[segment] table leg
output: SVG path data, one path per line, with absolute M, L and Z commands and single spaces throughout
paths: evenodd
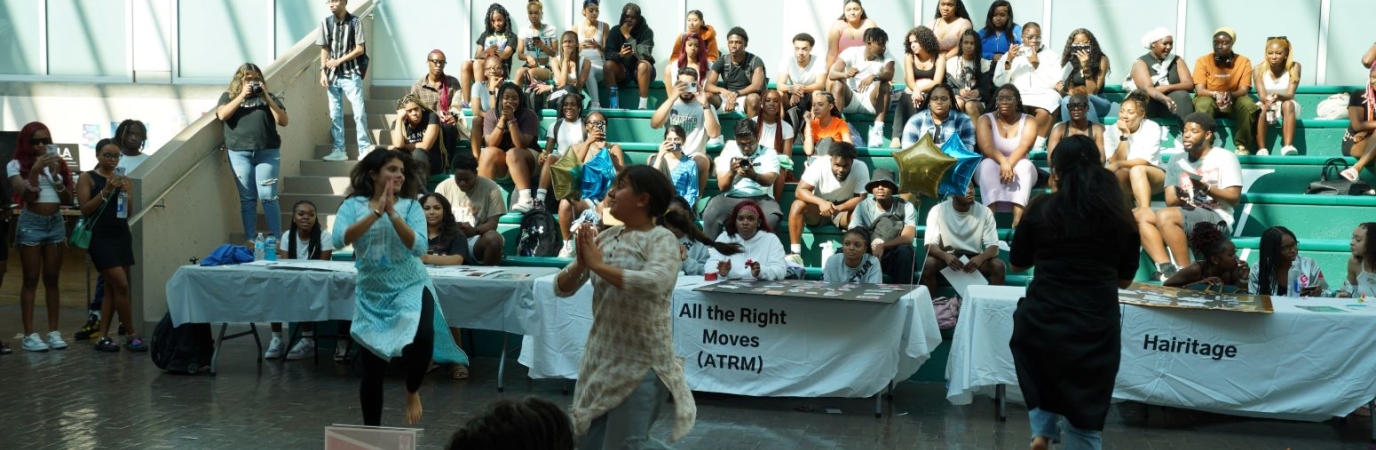
M 995 395 L 996 417 L 999 422 L 1006 422 L 1006 385 L 1000 384 L 995 387 L 996 391 Z
M 509 334 L 504 332 L 503 335 L 502 347 L 500 355 L 498 372 L 497 377 L 497 388 L 498 392 L 504 392 L 504 370 Z
M 215 349 L 212 356 L 210 370 L 210 374 L 213 375 L 217 374 L 218 358 L 219 354 L 224 341 L 224 337 L 228 323 L 223 323 L 215 343 Z

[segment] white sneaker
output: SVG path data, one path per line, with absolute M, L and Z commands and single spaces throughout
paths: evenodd
M 41 339 L 37 333 L 31 333 L 23 338 L 21 342 L 23 350 L 33 352 L 46 352 L 51 348 Z
M 1258 148 L 1254 154 L 1257 156 L 1268 156 L 1269 154 L 1269 150 L 1265 148 Z
M 534 202 L 529 193 L 528 190 L 524 190 L 518 194 L 518 200 L 511 206 L 510 210 L 514 212 L 524 213 L 534 207 Z
M 57 350 L 62 350 L 68 348 L 68 344 L 63 340 L 60 331 L 52 331 L 47 334 L 47 346 L 52 349 Z
M 342 161 L 346 161 L 348 158 L 347 153 L 342 149 L 334 149 L 330 154 L 322 158 L 325 161 L 331 161 L 335 162 Z
M 1350 181 L 1357 181 L 1359 177 L 1358 172 L 1352 168 L 1348 168 L 1340 172 L 1340 175 Z
M 883 133 L 882 126 L 875 125 L 871 127 L 868 133 L 867 147 L 872 148 L 881 148 L 883 145 Z
M 790 253 L 784 258 L 785 262 L 794 265 L 801 266 L 805 266 L 804 262 L 800 254 L 794 253 Z
M 573 258 L 575 250 L 574 245 L 572 240 L 567 240 L 569 241 L 564 241 L 562 246 L 557 256 L 559 258 Z
M 287 354 L 286 359 L 289 360 L 298 360 L 310 357 L 314 355 L 315 345 L 312 338 L 303 338 L 295 344 Z
M 1298 149 L 1293 146 L 1287 145 L 1280 150 L 1282 156 L 1291 156 L 1298 155 L 1299 153 Z
M 276 359 L 282 356 L 284 345 L 280 338 L 273 338 L 270 342 L 268 349 L 264 355 L 264 359 Z

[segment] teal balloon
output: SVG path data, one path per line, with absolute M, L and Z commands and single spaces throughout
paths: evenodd
M 899 170 L 898 177 L 899 192 L 931 197 L 937 197 L 939 185 L 944 175 L 958 160 L 945 154 L 933 143 L 931 135 L 924 135 L 917 143 L 893 154 Z
M 946 196 L 951 195 L 964 196 L 977 170 L 979 164 L 984 156 L 968 149 L 962 140 L 955 136 L 950 136 L 941 147 L 942 153 L 955 159 L 955 163 L 945 174 L 941 180 L 939 187 L 939 196 Z

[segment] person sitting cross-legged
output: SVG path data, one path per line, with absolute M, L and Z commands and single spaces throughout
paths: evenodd
M 888 169 L 876 169 L 865 187 L 870 195 L 856 207 L 849 224 L 849 229 L 864 229 L 870 233 L 870 253 L 879 258 L 882 273 L 888 276 L 890 283 L 909 284 L 913 282 L 915 253 L 912 243 L 915 237 L 918 215 L 913 204 L 897 196 L 898 186 L 894 181 L 894 173 Z
M 969 273 L 978 270 L 993 285 L 1004 285 L 1007 265 L 998 257 L 999 252 L 997 226 L 993 212 L 988 207 L 975 202 L 973 185 L 962 196 L 952 196 L 947 200 L 935 206 L 928 214 L 924 241 L 928 254 L 922 272 L 921 283 L 935 293 L 937 276 L 946 267 Z
M 853 144 L 842 142 L 823 141 L 823 145 L 829 145 L 827 163 L 819 161 L 812 164 L 806 169 L 795 191 L 796 199 L 792 202 L 788 217 L 790 252 L 787 258 L 790 262 L 802 266 L 801 241 L 804 224 L 816 226 L 829 222 L 842 229 L 847 227 L 851 213 L 866 196 L 864 188 L 869 181 L 869 170 L 864 162 L 856 161 L 857 152 Z

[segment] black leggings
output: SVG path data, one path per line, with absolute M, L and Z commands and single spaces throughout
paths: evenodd
M 421 300 L 422 306 L 418 327 L 413 342 L 402 349 L 402 356 L 406 377 L 407 393 L 414 393 L 418 391 L 431 363 L 434 345 L 433 307 L 435 302 L 429 289 L 425 289 Z M 365 349 L 359 356 L 362 360 L 363 370 L 363 377 L 360 389 L 360 398 L 364 419 L 364 426 L 379 426 L 382 412 L 383 396 L 383 383 L 388 365 L 388 361 Z

